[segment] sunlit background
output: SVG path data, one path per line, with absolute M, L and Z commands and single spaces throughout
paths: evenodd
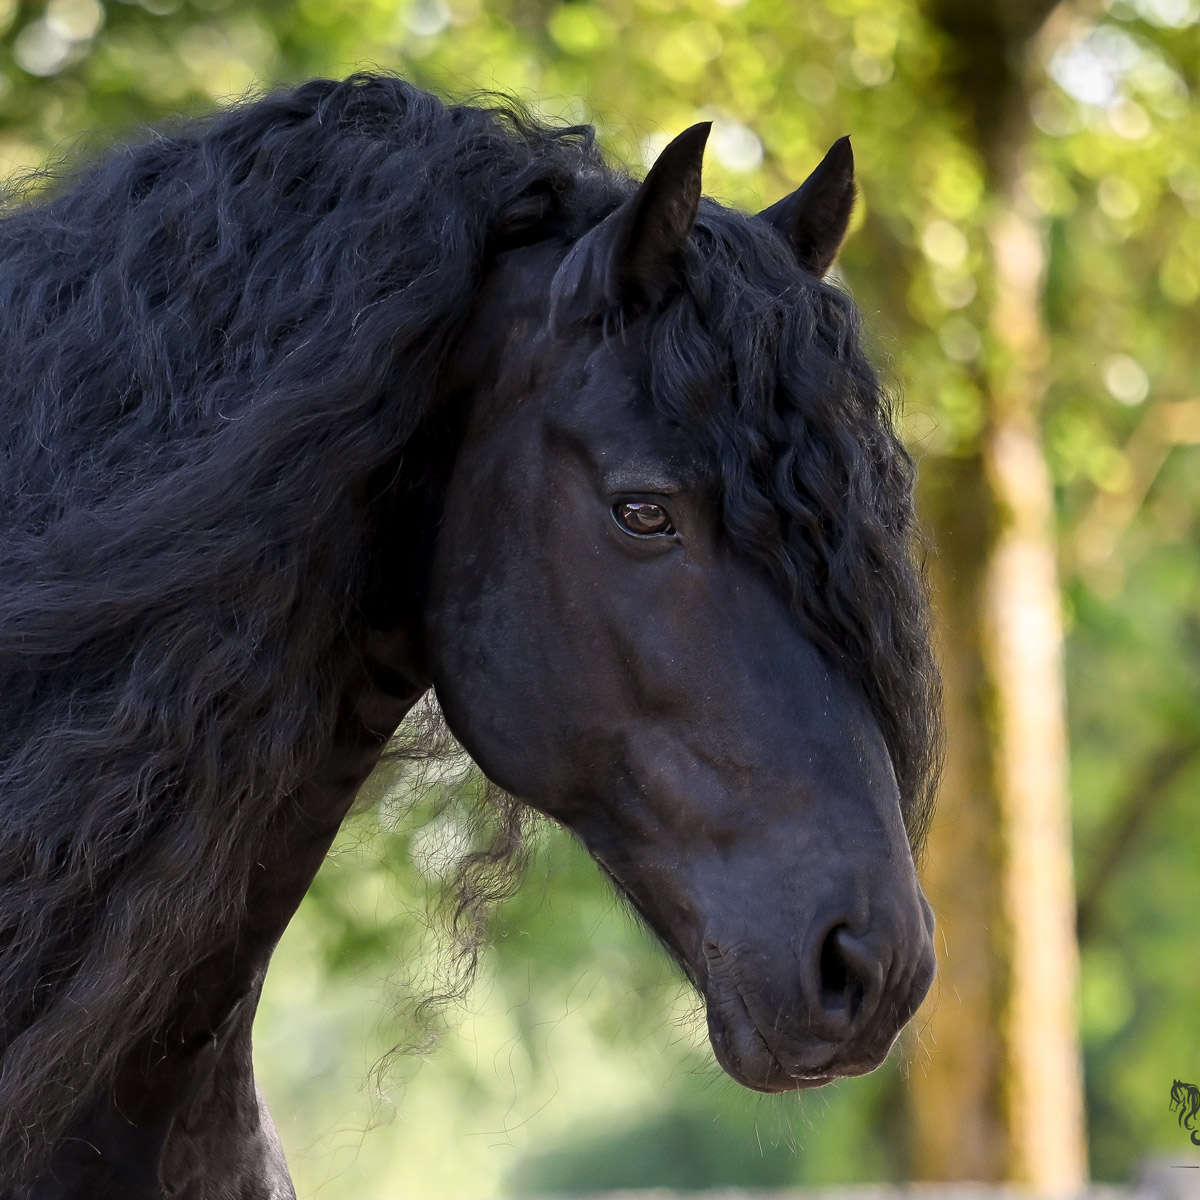
M 592 122 L 612 155 L 640 172 L 670 136 L 699 119 L 713 119 L 706 190 L 726 203 L 758 208 L 797 185 L 838 135 L 852 134 L 862 193 L 840 274 L 862 303 L 875 359 L 906 400 L 905 429 L 922 466 L 921 492 L 946 670 L 950 738 L 946 781 L 925 875 L 940 921 L 941 980 L 893 1059 L 875 1075 L 800 1097 L 763 1098 L 740 1091 L 715 1069 L 690 995 L 567 838 L 543 828 L 525 887 L 495 918 L 495 940 L 467 1002 L 444 1013 L 442 1041 L 377 1065 L 391 1045 L 412 1042 L 411 1001 L 435 982 L 438 937 L 425 916 L 448 850 L 464 841 L 455 809 L 427 801 L 405 821 L 388 806 L 353 820 L 280 948 L 257 1025 L 259 1070 L 303 1197 L 455 1200 L 656 1186 L 673 1189 L 961 1178 L 1023 1182 L 1046 1194 L 1071 1192 L 1085 1176 L 1124 1182 L 1149 1158 L 1196 1162 L 1167 1102 L 1172 1079 L 1200 1082 L 1200 804 L 1200 165 L 1200 4 L 1195 0 L 522 0 L 105 0 L 0 1 L 0 175 L 18 174 L 93 151 L 154 121 L 307 76 L 380 66 L 454 97 L 485 87 L 514 92 L 547 119 Z

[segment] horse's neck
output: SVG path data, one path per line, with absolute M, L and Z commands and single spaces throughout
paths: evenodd
M 275 1130 L 255 1085 L 251 1056 L 251 1026 L 270 955 L 307 890 L 355 796 L 378 759 L 387 739 L 426 688 L 411 672 L 404 634 L 376 635 L 365 648 L 363 672 L 347 692 L 333 746 L 318 770 L 283 809 L 257 860 L 244 919 L 233 940 L 178 982 L 178 1004 L 168 1024 L 127 1058 L 110 1096 L 96 1106 L 76 1127 L 43 1177 L 12 1200 L 200 1200 L 225 1195 L 244 1200 L 284 1200 L 294 1195 Z

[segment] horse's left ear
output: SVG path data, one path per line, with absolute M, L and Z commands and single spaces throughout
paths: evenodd
M 701 122 L 682 132 L 663 149 L 633 197 L 604 221 L 608 255 L 605 270 L 604 288 L 607 302 L 621 306 L 658 303 L 674 281 L 683 251 L 696 220 L 700 198 L 703 153 L 712 122 Z
M 846 233 L 855 199 L 854 160 L 849 137 L 842 137 L 833 145 L 819 165 L 797 190 L 761 212 L 759 217 L 771 223 L 789 242 L 801 267 L 820 278 L 833 265 Z

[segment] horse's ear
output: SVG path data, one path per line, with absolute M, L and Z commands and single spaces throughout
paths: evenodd
M 849 137 L 843 137 L 834 143 L 820 164 L 797 190 L 761 212 L 759 216 L 772 224 L 790 244 L 801 266 L 820 278 L 833 265 L 846 233 L 855 199 L 854 160 Z
M 604 221 L 608 253 L 604 271 L 604 297 L 610 304 L 623 306 L 658 303 L 674 281 L 684 247 L 696 221 L 700 197 L 703 152 L 712 124 L 704 121 L 683 131 L 663 149 L 634 196 Z

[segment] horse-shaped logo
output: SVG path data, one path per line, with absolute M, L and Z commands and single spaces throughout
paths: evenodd
M 1200 1146 L 1200 1132 L 1193 1127 L 1200 1116 L 1200 1086 L 1178 1080 L 1173 1080 L 1170 1096 L 1170 1111 L 1179 1110 L 1178 1121 L 1180 1126 L 1189 1134 L 1192 1144 Z

